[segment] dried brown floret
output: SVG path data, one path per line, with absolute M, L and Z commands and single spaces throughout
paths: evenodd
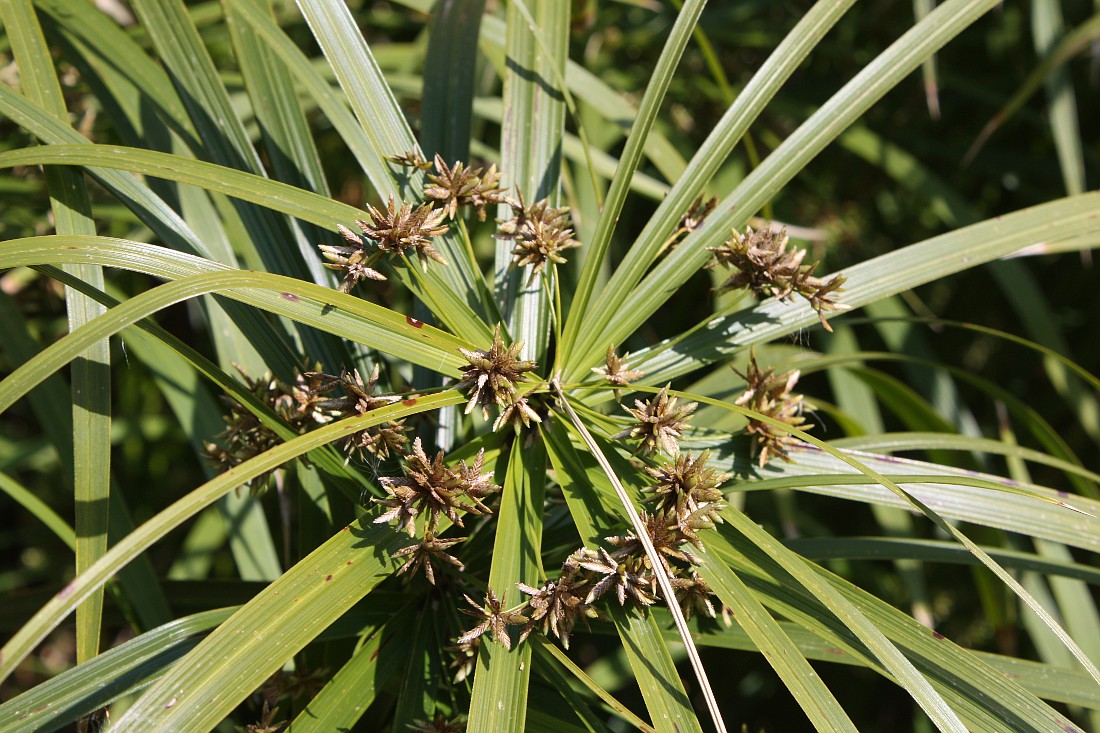
M 685 237 L 698 229 L 709 215 L 715 208 L 719 199 L 715 196 L 705 200 L 701 194 L 692 203 L 688 210 L 682 217 L 677 227 L 661 247 L 661 252 L 673 250 Z
M 506 347 L 500 335 L 500 325 L 495 330 L 492 346 L 487 350 L 474 350 L 458 349 L 470 364 L 459 368 L 465 375 L 455 388 L 465 391 L 470 398 L 465 411 L 468 415 L 477 405 L 481 406 L 484 419 L 488 419 L 490 406 L 496 404 L 503 409 L 517 402 L 517 384 L 526 372 L 532 371 L 538 365 L 534 362 L 517 358 L 523 346 L 523 340 Z
M 580 566 L 601 577 L 592 587 L 584 602 L 591 603 L 612 589 L 620 605 L 624 605 L 628 597 L 641 606 L 651 606 L 658 598 L 650 592 L 651 581 L 647 576 L 636 571 L 636 563 L 621 562 L 604 548 L 594 551 L 584 548 Z
M 406 727 L 413 733 L 465 733 L 466 729 L 466 722 L 459 718 L 451 719 L 441 713 L 436 713 L 432 721 L 430 722 L 419 719 L 415 719 Z
M 374 394 L 379 377 L 379 369 L 376 364 L 369 377 L 365 382 L 358 370 L 345 370 L 338 376 L 317 371 L 304 373 L 299 379 L 294 394 L 300 410 L 311 416 L 316 422 L 323 423 L 338 418 L 356 415 L 362 416 L 375 409 L 391 404 L 397 400 L 397 396 Z M 356 454 L 360 460 L 367 460 L 369 455 L 386 459 L 392 452 L 402 450 L 408 442 L 407 427 L 402 420 L 395 420 L 354 433 L 344 440 L 344 447 L 349 459 Z
M 507 425 L 511 425 L 517 434 L 524 429 L 531 427 L 533 423 L 541 423 L 542 419 L 532 407 L 526 397 L 516 397 L 514 401 L 502 408 L 500 414 L 493 425 L 494 432 Z
M 236 400 L 222 395 L 221 400 L 229 411 L 223 418 L 227 429 L 215 437 L 220 443 L 208 442 L 204 445 L 204 451 L 211 462 L 219 471 L 226 471 L 284 442 L 277 433 Z M 258 379 L 252 379 L 238 366 L 239 371 L 248 391 L 299 434 L 313 425 L 312 418 L 299 410 L 291 387 L 268 372 Z M 255 490 L 264 487 L 275 469 L 256 476 L 249 484 Z
M 551 633 L 560 639 L 564 648 L 568 649 L 571 633 L 578 620 L 597 617 L 597 612 L 585 599 L 591 589 L 591 584 L 578 572 L 579 566 L 575 564 L 572 572 L 564 571 L 559 581 L 548 581 L 538 589 L 518 582 L 517 587 L 524 593 L 532 597 L 527 601 L 527 611 L 530 621 L 521 636 L 521 642 L 537 625 L 544 634 Z
M 346 243 L 342 246 L 332 245 L 318 245 L 323 257 L 328 261 L 324 266 L 331 269 L 345 272 L 344 277 L 339 288 L 341 292 L 347 293 L 364 279 L 383 281 L 388 278 L 370 266 L 378 259 L 379 251 L 368 251 L 363 241 L 359 236 L 343 225 L 337 226 Z
M 694 570 L 689 578 L 678 577 L 670 579 L 674 589 L 676 598 L 684 613 L 685 619 L 690 620 L 693 614 L 699 613 L 710 618 L 716 618 L 715 609 L 710 597 L 715 594 L 708 584 Z
M 622 407 L 638 421 L 612 437 L 617 438 L 641 438 L 640 448 L 644 453 L 651 454 L 659 450 L 668 455 L 676 455 L 679 451 L 678 443 L 684 429 L 688 428 L 688 417 L 697 407 L 697 403 L 692 402 L 676 408 L 678 398 L 668 396 L 670 385 L 666 385 L 651 401 L 635 400 L 636 408 Z
M 692 540 L 682 532 L 677 516 L 669 511 L 668 512 L 642 513 L 641 520 L 644 528 L 667 572 L 675 572 L 668 561 L 672 559 L 688 564 L 698 564 L 699 558 L 683 546 Z M 634 532 L 625 535 L 604 538 L 607 542 L 618 548 L 612 555 L 618 559 L 633 558 L 639 566 L 639 573 L 648 576 L 655 587 L 655 579 L 651 577 L 652 565 L 641 541 Z
M 422 170 L 429 170 L 433 164 L 425 160 L 419 150 L 411 150 L 399 155 L 389 156 L 388 160 L 404 167 L 415 168 Z
M 787 301 L 794 292 L 807 299 L 818 315 L 825 329 L 831 330 L 824 318 L 824 312 L 847 309 L 834 298 L 842 289 L 845 277 L 838 274 L 828 281 L 812 276 L 818 264 L 802 265 L 805 250 L 788 249 L 789 242 L 785 228 L 775 231 L 769 228 L 757 230 L 747 227 L 744 236 L 735 231 L 723 246 L 709 249 L 714 253 L 714 259 L 708 266 L 722 265 L 737 270 L 717 290 L 722 291 L 746 288 L 758 296 L 771 296 L 781 301 Z
M 605 367 L 592 368 L 593 372 L 602 376 L 610 383 L 617 386 L 626 386 L 631 382 L 645 375 L 644 371 L 624 368 L 624 361 L 630 354 L 620 357 L 615 353 L 614 346 L 609 346 L 605 359 Z M 612 390 L 616 400 L 621 400 L 621 389 Z

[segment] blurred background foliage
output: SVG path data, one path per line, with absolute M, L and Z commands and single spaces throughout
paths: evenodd
M 793 238 L 830 272 L 959 226 L 1044 202 L 1096 183 L 1100 170 L 1100 31 L 1042 82 L 1059 78 L 1075 97 L 1076 136 L 1081 169 L 1067 172 L 1051 112 L 1050 86 L 1041 86 L 970 156 L 983 127 L 1039 72 L 1044 54 L 1036 50 L 1036 12 L 1060 6 L 1066 34 L 1091 20 L 1098 6 L 1085 0 L 1052 3 L 1010 1 L 969 28 L 936 57 L 934 67 L 895 88 L 773 200 L 770 216 L 791 226 Z M 910 314 L 1007 330 L 1054 349 L 1094 373 L 1100 372 L 1099 305 L 1096 268 L 1087 255 L 1054 253 L 970 270 L 907 293 L 902 307 L 873 310 L 872 315 Z M 673 81 L 657 128 L 685 160 L 696 150 L 736 93 L 804 11 L 803 2 L 711 2 Z M 918 343 L 898 344 L 887 326 L 847 317 L 835 338 L 869 351 L 895 349 L 985 378 L 1040 410 L 1085 466 L 1099 466 L 1096 395 L 1053 380 L 1040 354 L 1004 339 L 950 325 L 931 325 Z M 181 430 L 145 367 L 115 341 L 112 434 L 115 476 L 137 524 L 202 481 L 204 468 L 191 437 Z M 738 180 L 829 96 L 912 24 L 917 3 L 861 3 L 851 10 L 788 83 L 718 174 L 723 180 Z M 955 379 L 957 405 L 947 403 L 935 380 L 946 372 L 886 361 L 871 363 L 883 392 L 895 394 L 880 426 L 833 420 L 835 376 L 825 369 L 805 376 L 799 387 L 818 406 L 818 437 L 834 439 L 863 432 L 958 429 L 997 439 L 1005 428 L 997 401 Z M 575 0 L 570 57 L 636 103 L 676 12 L 675 2 Z M 72 574 L 71 551 L 36 519 L 0 492 L 0 633 L 11 634 Z M 1017 603 L 1003 586 L 962 565 L 937 565 L 929 578 L 928 611 L 946 636 L 972 648 L 1033 657 L 1028 638 L 1017 633 Z M 426 17 L 397 3 L 349 0 L 359 24 L 415 129 L 420 113 L 420 78 L 427 40 Z M 0 470 L 14 477 L 66 520 L 72 521 L 71 486 L 57 468 L 52 442 L 22 402 L 0 417 Z M 34 340 L 46 344 L 66 331 L 60 286 L 27 269 L 0 275 L 0 372 L 21 363 L 20 320 Z M 761 656 L 739 654 L 738 667 L 712 677 L 731 724 L 758 730 L 802 730 L 806 720 Z M 780 536 L 881 534 L 882 528 L 872 510 L 821 497 L 764 495 L 747 497 L 753 518 Z M 917 730 L 926 724 L 905 692 L 870 671 L 844 668 L 843 682 L 829 685 L 856 720 L 874 721 L 873 730 Z M 0 171 L 0 240 L 51 232 L 43 174 L 30 168 Z M 316 141 L 335 197 L 358 207 L 371 195 L 362 174 L 322 115 L 314 114 Z M 633 350 L 710 314 L 711 272 L 704 272 L 623 348 Z M 244 601 L 254 588 L 216 581 L 239 577 L 226 547 L 214 553 L 201 594 L 183 580 L 171 597 L 196 599 L 193 610 Z M 244 96 L 219 2 L 194 2 L 189 8 L 231 92 Z M 74 663 L 72 631 L 64 626 L 0 691 L 5 699 Z M 119 143 L 78 68 L 64 68 L 65 93 L 75 126 L 96 142 Z M 910 594 L 884 561 L 849 561 L 831 566 L 874 594 L 912 613 Z M 614 639 L 585 636 L 576 642 L 576 657 L 596 680 L 615 690 L 629 671 Z M 622 254 L 656 206 L 651 197 L 631 196 L 613 245 Z M 99 233 L 142 240 L 149 235 L 123 206 L 99 206 Z M 604 123 L 581 101 L 578 115 L 592 144 L 616 156 L 625 129 Z M 182 304 L 159 317 L 164 327 L 207 352 L 202 322 Z M 154 569 L 170 579 L 187 557 L 181 532 L 148 552 Z M 276 2 L 282 24 L 312 57 L 318 56 L 310 35 L 290 3 Z M 817 330 L 773 349 L 780 356 L 838 346 Z M 109 639 L 127 638 L 129 607 L 117 593 L 107 609 Z M 0 119 L 0 151 L 28 146 L 30 137 L 12 122 Z M 154 281 L 135 273 L 118 272 L 111 286 L 128 295 L 148 289 Z M 500 95 L 498 75 L 486 67 L 475 79 L 479 97 Z M 498 123 L 489 114 L 475 119 L 474 140 L 496 140 Z M 0 77 L 13 84 L 6 37 L 0 37 Z M 581 235 L 594 225 L 594 211 L 574 210 Z M 1061 475 L 1036 468 L 1034 480 L 1058 487 Z M 265 503 L 271 526 L 279 527 L 281 507 L 274 499 Z M 969 528 L 977 539 L 998 545 L 995 531 Z M 591 185 L 571 160 L 567 163 L 576 186 Z M 660 181 L 664 175 L 648 160 L 641 171 Z M 916 534 L 935 537 L 930 524 L 916 523 Z M 818 664 L 827 684 L 838 669 Z M 972 468 L 1005 470 L 963 457 Z M 640 710 L 640 700 L 625 692 L 621 699 Z M 378 298 L 402 297 L 383 285 Z M 149 44 L 137 26 L 133 38 Z M 240 719 L 255 719 L 255 706 Z

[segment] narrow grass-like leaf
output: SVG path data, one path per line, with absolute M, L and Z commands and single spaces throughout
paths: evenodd
M 409 543 L 411 538 L 388 525 L 371 524 L 371 514 L 342 530 L 245 605 L 195 648 L 141 696 L 112 727 L 120 732 L 153 730 L 206 731 L 219 722 L 262 682 L 399 566 L 391 554 Z
M 427 157 L 440 152 L 448 163 L 469 158 L 474 88 L 474 77 L 478 35 L 486 0 L 446 0 L 437 4 L 433 15 L 424 67 L 422 103 L 421 144 Z
M 504 174 L 503 184 L 512 187 L 528 206 L 545 198 L 551 206 L 557 206 L 560 193 L 561 148 L 565 116 L 565 101 L 558 82 L 563 78 L 569 38 L 569 5 L 553 0 L 534 0 L 531 11 L 519 2 L 509 3 L 507 10 L 507 56 L 504 77 L 503 104 L 507 112 L 502 122 L 501 169 Z M 525 340 L 521 358 L 541 361 L 548 347 L 550 302 L 543 281 L 552 277 L 547 270 L 534 276 L 532 266 L 513 267 L 513 241 L 502 239 L 496 243 L 494 274 L 495 296 L 513 338 Z M 501 205 L 497 216 L 505 220 L 512 215 L 511 206 Z
M 6 473 L 0 472 L 0 490 L 49 528 L 53 533 L 75 552 L 76 546 L 76 537 L 74 529 L 52 509 L 36 495 Z
M 709 557 L 704 553 L 700 573 L 722 601 L 732 612 L 738 624 L 744 629 L 779 676 L 818 731 L 858 731 L 836 699 L 802 656 L 791 640 L 735 573 L 721 562 Z
M 218 609 L 175 620 L 128 641 L 83 664 L 68 670 L 0 705 L 0 733 L 46 733 L 74 723 L 81 717 L 105 706 L 118 697 L 146 686 L 198 643 L 199 637 L 231 616 L 233 609 Z
M 251 26 L 237 17 L 234 3 L 226 3 L 224 7 L 236 57 L 241 69 L 268 155 L 273 174 L 281 181 L 328 196 L 328 188 L 313 136 L 298 101 L 290 73 Z M 291 221 L 292 232 L 312 280 L 319 284 L 332 284 L 332 273 L 324 268 L 315 246 L 319 232 Z M 240 0 L 253 3 L 258 12 L 271 12 L 265 0 Z
M 885 477 L 849 455 L 835 450 L 822 441 L 772 418 L 753 412 L 753 417 L 808 442 L 832 455 L 880 484 L 933 522 L 935 526 L 964 545 L 1035 614 L 1058 638 L 1095 680 L 1100 684 L 1100 669 L 1083 651 L 1078 644 L 1062 627 L 1046 608 L 1041 604 L 1013 577 L 956 526 L 948 522 L 936 511 Z M 727 409 L 745 414 L 749 411 L 739 406 L 726 404 Z M 725 403 L 708 398 L 696 396 L 700 401 L 718 405 Z M 907 688 L 917 699 L 924 693 L 917 688 Z M 934 712 L 922 702 L 922 706 L 930 715 Z M 1085 515 L 1092 519 L 1098 519 L 1097 515 Z M 936 700 L 928 700 L 933 705 Z
M 523 597 L 515 584 L 522 582 L 536 587 L 544 575 L 541 565 L 541 553 L 543 522 L 542 509 L 546 478 L 546 455 L 539 442 L 529 449 L 520 448 L 521 437 L 517 436 L 508 455 L 507 469 L 503 484 L 501 504 L 497 512 L 496 532 L 489 578 L 489 589 L 496 593 L 505 608 L 518 605 Z M 469 730 L 524 731 L 532 660 L 530 645 L 523 644 L 509 651 L 503 645 L 484 639 L 479 650 L 468 720 Z
M 1100 13 L 1096 13 L 1065 35 L 1029 74 L 1015 94 L 1001 108 L 983 128 L 962 159 L 964 165 L 970 163 L 976 156 L 990 136 L 1007 120 L 1017 113 L 1035 93 L 1039 91 L 1047 82 L 1048 78 L 1088 47 L 1100 36 Z
M 563 379 L 571 382 L 580 378 L 606 351 L 607 343 L 620 343 L 666 302 L 667 298 L 701 267 L 710 255 L 705 248 L 719 245 L 733 228 L 739 228 L 827 145 L 848 127 L 876 101 L 924 60 L 996 4 L 993 0 L 948 0 L 907 32 L 839 91 L 737 186 L 709 217 L 705 226 L 691 234 L 623 298 L 624 288 L 609 287 L 607 291 L 615 304 L 593 306 L 601 321 L 588 324 L 582 331 L 599 335 L 604 341 L 596 344 L 592 338 L 571 354 L 573 360 Z M 644 247 L 647 256 L 639 263 L 638 276 L 653 262 L 660 247 Z M 668 236 L 666 230 L 653 234 L 654 238 Z
M 604 454 L 579 418 L 562 391 L 560 384 L 553 382 L 552 386 L 573 425 L 577 429 L 590 452 L 597 461 L 613 487 L 623 509 L 629 519 L 631 528 L 643 547 L 663 598 L 673 616 L 705 698 L 716 729 L 724 732 L 725 726 L 705 669 L 691 640 L 684 616 L 676 598 L 668 572 L 623 485 Z M 657 715 L 650 711 L 657 723 Z
M 76 545 L 76 570 L 79 575 L 107 551 L 108 503 L 111 489 L 110 468 L 111 395 L 109 342 L 102 340 L 91 344 L 73 361 L 70 378 L 72 389 L 72 447 Z M 62 122 L 67 122 L 68 113 L 50 53 L 31 3 L 27 0 L 5 0 L 0 6 L 0 12 L 20 76 L 21 84 L 29 99 Z M 56 231 L 64 235 L 94 235 L 96 231 L 90 200 L 83 178 L 78 171 L 66 169 L 47 170 L 46 179 Z M 78 662 L 86 661 L 98 654 L 102 622 L 103 594 L 100 590 L 76 611 L 76 654 Z M 103 314 L 103 306 L 76 290 L 66 289 L 65 299 L 70 332 Z M 103 285 L 103 270 L 95 265 L 84 264 L 67 267 L 72 274 L 99 288 Z
M 139 270 L 159 277 L 173 279 L 201 273 L 225 273 L 252 284 L 244 289 L 225 291 L 227 296 L 349 339 L 360 341 L 449 375 L 458 375 L 458 366 L 465 363 L 457 349 L 470 344 L 404 316 L 351 296 L 307 282 L 271 274 L 231 270 L 220 264 L 140 243 L 101 237 L 45 237 L 11 240 L 0 255 L 0 267 L 48 263 L 87 262 Z
M 408 631 L 408 616 L 398 615 L 383 628 L 374 632 L 355 652 L 353 656 L 306 706 L 292 723 L 292 730 L 298 733 L 327 733 L 331 731 L 350 730 L 376 698 L 383 687 L 399 670 L 402 659 L 407 658 L 402 652 L 410 642 Z
M 378 149 L 376 145 L 383 144 L 368 111 L 367 122 L 361 125 L 347 108 L 350 103 L 358 115 L 362 107 L 355 98 L 340 97 L 314 68 L 311 62 L 273 21 L 254 6 L 250 0 L 226 0 L 234 5 L 234 12 L 268 43 L 300 85 L 316 102 L 365 171 L 383 202 L 391 193 L 396 196 L 400 193 L 419 200 L 422 175 L 416 170 L 401 180 L 404 187 L 399 193 L 393 167 L 385 158 L 411 150 L 416 146 L 407 128 L 395 128 L 391 137 L 405 141 L 400 149 Z M 464 247 L 458 246 L 458 237 L 444 236 L 435 241 L 450 264 L 444 269 L 431 268 L 427 276 L 431 282 L 440 283 L 453 292 L 448 308 L 454 309 L 456 302 L 462 309 L 491 314 L 494 310 L 483 296 L 484 289 L 476 264 L 470 261 Z M 384 84 L 380 79 L 348 82 L 363 85 Z M 317 9 L 321 23 L 336 22 L 324 15 L 325 11 Z M 350 67 L 341 71 L 354 76 L 360 72 Z M 349 38 L 342 41 L 352 45 L 363 41 Z M 385 104 L 383 98 L 374 98 L 372 103 Z M 471 337 L 477 331 L 463 330 Z
M 857 265 L 843 272 L 847 279 L 843 302 L 855 308 L 983 262 L 1007 255 L 1033 242 L 1058 241 L 1100 228 L 1094 214 L 1100 203 L 1100 194 L 1090 193 L 1058 200 L 936 237 Z M 778 338 L 818 322 L 818 315 L 805 303 L 783 303 L 770 298 L 752 309 L 714 318 L 702 328 L 684 337 L 665 341 L 636 353 L 628 361 L 627 367 L 647 371 L 641 382 L 651 384 L 662 383 L 741 350 L 751 344 Z
M 707 0 L 688 0 L 680 11 L 664 45 L 632 126 L 593 234 L 589 242 L 580 280 L 573 297 L 571 314 L 585 314 L 599 274 L 602 268 L 634 174 L 640 163 L 648 135 L 656 120 L 670 82 Z M 577 332 L 570 330 L 563 334 L 564 339 L 559 356 L 569 353 L 571 342 Z
M 835 538 L 804 538 L 788 540 L 785 544 L 801 555 L 813 560 L 824 560 L 841 558 L 874 560 L 911 558 L 925 562 L 940 562 L 973 565 L 980 562 L 962 546 L 956 543 L 940 540 L 927 540 L 908 538 L 867 537 L 839 537 Z M 1094 585 L 1100 585 L 1100 570 L 1092 566 L 1074 562 L 1070 559 L 1049 558 L 1028 552 L 986 546 L 982 549 L 1005 567 L 1076 579 Z
M 252 479 L 310 451 L 372 426 L 464 401 L 464 397 L 454 390 L 437 394 L 417 397 L 413 404 L 398 403 L 372 411 L 361 417 L 354 417 L 326 425 L 289 441 L 241 464 L 202 485 L 155 516 L 113 547 L 84 573 L 76 578 L 50 600 L 0 651 L 0 680 L 5 679 L 33 648 L 81 602 L 145 549 L 222 496 Z M 349 536 L 350 532 L 341 532 L 336 538 Z
M 571 674 L 586 688 L 599 698 L 612 710 L 637 729 L 646 733 L 652 733 L 653 728 L 639 718 L 603 688 L 597 684 L 561 650 L 540 634 L 533 634 L 529 640 L 534 646 L 534 656 L 540 660 L 538 671 L 553 683 L 557 681 L 562 686 L 568 684 L 565 672 Z
M 658 253 L 665 239 L 675 228 L 677 222 L 729 154 L 770 100 L 827 32 L 852 5 L 852 0 L 837 3 L 819 1 L 809 10 L 769 57 L 738 96 L 692 159 L 668 196 L 658 208 L 616 270 L 603 295 L 587 309 L 572 311 L 566 329 L 566 342 L 571 347 L 561 362 L 565 364 L 591 339 L 586 334 L 597 333 L 607 341 L 604 330 L 614 303 L 637 285 Z M 604 343 L 599 348 L 606 349 L 608 344 Z M 567 374 L 566 381 L 574 378 Z M 609 343 L 621 343 L 613 339 Z
M 793 555 L 784 557 L 807 568 L 831 586 L 844 607 L 857 607 L 861 616 L 852 620 L 842 611 L 835 616 L 830 603 L 786 574 L 776 553 L 783 553 L 782 547 L 748 518 L 718 526 L 718 537 L 709 532 L 705 540 L 708 550 L 732 566 L 767 607 L 819 635 L 834 650 L 848 655 L 882 674 L 892 674 L 892 670 L 879 664 L 863 633 L 869 623 L 906 655 L 918 671 L 930 680 L 938 693 L 977 730 L 996 730 L 1004 727 L 1041 733 L 1051 730 L 1077 731 L 1068 720 L 1035 698 L 1008 677 L 1002 677 L 981 662 L 979 658 L 872 595 Z M 982 689 L 981 697 L 973 692 Z M 894 675 L 899 684 L 906 684 Z

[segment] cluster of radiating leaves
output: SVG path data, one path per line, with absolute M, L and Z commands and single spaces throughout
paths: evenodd
M 494 333 L 493 341 L 489 349 L 459 350 L 469 363 L 459 368 L 464 376 L 455 387 L 464 391 L 469 398 L 465 411 L 467 415 L 480 405 L 484 419 L 488 419 L 490 406 L 497 405 L 501 411 L 493 426 L 494 430 L 506 425 L 511 425 L 518 431 L 535 423 L 541 422 L 541 418 L 531 405 L 527 397 L 519 395 L 517 388 L 524 375 L 538 367 L 535 361 L 518 359 L 523 346 L 523 340 L 509 345 L 504 344 L 499 324 Z
M 395 396 L 374 394 L 379 374 L 376 366 L 369 379 L 364 381 L 358 370 L 346 370 L 337 376 L 318 371 L 300 373 L 292 386 L 266 372 L 259 380 L 240 372 L 249 392 L 274 412 L 276 416 L 299 434 L 335 420 L 361 415 L 397 400 Z M 223 396 L 222 400 L 229 410 L 223 417 L 227 429 L 217 436 L 217 442 L 206 442 L 205 449 L 207 456 L 220 471 L 225 471 L 265 452 L 283 442 L 277 433 L 236 400 Z M 349 459 L 353 454 L 364 460 L 368 454 L 384 459 L 407 443 L 406 426 L 399 419 L 350 434 L 343 443 Z M 251 484 L 254 489 L 265 487 L 273 472 L 267 472 L 253 479 Z
M 747 227 L 744 235 L 734 231 L 730 239 L 718 248 L 709 248 L 715 255 L 709 267 L 720 265 L 736 270 L 718 288 L 719 292 L 747 288 L 760 297 L 770 296 L 786 302 L 794 292 L 805 298 L 818 314 L 825 329 L 831 330 L 824 318 L 824 312 L 841 310 L 846 307 L 836 300 L 836 294 L 843 289 L 844 277 L 837 274 L 827 281 L 812 275 L 819 263 L 802 265 L 806 251 L 787 247 L 789 243 L 785 227 L 777 231 L 767 227 L 757 230 Z
M 564 250 L 581 246 L 580 242 L 575 240 L 568 207 L 551 207 L 545 198 L 529 205 L 525 204 L 521 194 L 518 200 L 507 201 L 513 212 L 512 218 L 500 221 L 496 237 L 513 242 L 513 267 L 532 265 L 529 282 L 549 264 L 562 264 L 567 261 L 562 254 Z
M 697 407 L 697 403 L 693 402 L 677 407 L 678 398 L 667 393 L 671 385 L 667 385 L 650 400 L 635 400 L 635 408 L 623 406 L 623 409 L 635 418 L 636 422 L 612 437 L 617 438 L 640 439 L 639 450 L 646 454 L 661 452 L 667 455 L 676 455 L 679 451 L 679 441 L 688 425 L 688 419 Z
M 807 424 L 804 415 L 806 408 L 802 396 L 792 392 L 800 376 L 799 370 L 776 374 L 773 368 L 762 370 L 758 365 L 752 352 L 746 373 L 740 374 L 746 381 L 746 389 L 738 398 L 735 403 L 795 428 L 806 430 L 813 428 L 812 424 Z M 798 439 L 779 428 L 755 418 L 750 418 L 746 429 L 752 439 L 753 452 L 760 466 L 764 466 L 773 455 L 789 461 L 787 446 L 799 443 Z

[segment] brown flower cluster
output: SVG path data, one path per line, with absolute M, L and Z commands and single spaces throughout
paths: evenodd
M 685 238 L 690 234 L 700 228 L 706 219 L 715 208 L 719 200 L 716 196 L 706 199 L 701 195 L 694 200 L 689 208 L 682 216 L 676 228 L 662 246 L 660 252 L 672 251 Z
M 605 367 L 592 368 L 591 371 L 602 376 L 610 383 L 618 387 L 626 386 L 635 380 L 645 375 L 644 371 L 625 368 L 624 361 L 630 354 L 620 357 L 615 353 L 614 346 L 609 346 L 605 359 Z M 621 390 L 617 389 L 613 390 L 616 400 L 621 400 Z
M 488 206 L 505 203 L 507 190 L 500 188 L 501 174 L 494 165 L 487 169 L 469 166 L 457 161 L 449 167 L 440 155 L 436 155 L 434 159 L 435 173 L 429 172 L 427 176 L 430 182 L 423 190 L 425 196 L 442 207 L 449 219 L 454 219 L 459 207 L 474 207 L 480 220 L 485 222 Z
M 364 237 L 341 225 L 338 229 L 346 242 L 343 246 L 319 245 L 328 268 L 346 272 L 340 287 L 342 292 L 348 292 L 362 279 L 386 280 L 385 276 L 372 267 L 382 254 L 403 255 L 412 248 L 425 270 L 429 259 L 446 265 L 446 259 L 431 244 L 432 239 L 447 232 L 450 228 L 443 223 L 446 213 L 427 202 L 414 207 L 412 203 L 402 202 L 399 207 L 391 195 L 384 211 L 370 205 L 366 206 L 371 221 L 355 220 Z
M 499 324 L 494 333 L 493 342 L 489 349 L 459 350 L 469 363 L 459 369 L 465 374 L 455 388 L 465 391 L 469 399 L 465 412 L 469 414 L 479 405 L 486 420 L 489 416 L 489 408 L 494 404 L 500 407 L 501 413 L 494 425 L 494 430 L 506 424 L 511 424 L 518 430 L 522 427 L 529 427 L 532 422 L 541 422 L 539 415 L 530 405 L 527 399 L 518 395 L 517 386 L 527 372 L 534 370 L 538 366 L 535 362 L 518 358 L 523 345 L 523 340 L 506 346 L 501 336 L 501 329 Z
M 533 265 L 529 282 L 549 264 L 561 264 L 567 262 L 562 253 L 566 249 L 580 247 L 580 242 L 575 239 L 567 207 L 557 208 L 550 206 L 546 198 L 527 206 L 520 195 L 518 202 L 510 199 L 508 203 L 514 213 L 512 218 L 499 222 L 496 238 L 513 241 L 513 267 Z
M 338 376 L 316 371 L 306 372 L 297 376 L 292 386 L 266 372 L 260 379 L 252 379 L 237 367 L 249 392 L 269 408 L 296 433 L 301 434 L 319 425 L 348 417 L 359 416 L 397 400 L 394 396 L 373 394 L 379 376 L 377 366 L 365 382 L 357 370 L 345 371 Z M 217 442 L 206 442 L 205 454 L 220 471 L 225 471 L 261 454 L 282 442 L 277 433 L 236 400 L 223 395 L 222 400 L 228 411 L 223 417 L 227 429 L 217 436 Z M 383 458 L 407 443 L 403 421 L 397 420 L 356 432 L 345 439 L 344 445 L 347 456 L 357 455 L 363 460 L 368 453 Z M 269 471 L 253 479 L 251 485 L 255 490 L 265 487 L 273 472 Z
M 844 276 L 836 275 L 827 281 L 813 276 L 818 263 L 803 265 L 805 250 L 788 249 L 789 242 L 785 228 L 775 232 L 767 227 L 757 230 L 747 227 L 744 236 L 735 231 L 722 247 L 710 248 L 715 257 L 707 267 L 718 265 L 734 268 L 735 272 L 718 288 L 719 292 L 747 288 L 759 297 L 770 296 L 786 302 L 794 292 L 806 299 L 818 314 L 822 324 L 827 330 L 831 330 L 824 317 L 824 312 L 842 310 L 847 307 L 836 300 L 836 294 L 843 290 Z
M 746 374 L 737 373 L 747 382 L 746 389 L 734 403 L 740 405 L 801 430 L 808 430 L 813 426 L 806 423 L 803 396 L 792 392 L 800 376 L 799 370 L 778 374 L 772 369 L 763 370 L 757 365 L 755 353 L 751 353 Z M 798 439 L 781 429 L 757 419 L 750 419 L 746 429 L 752 439 L 754 454 L 762 468 L 773 455 L 789 462 L 787 446 L 799 443 Z
M 635 400 L 635 408 L 622 407 L 636 419 L 635 423 L 612 437 L 641 439 L 639 447 L 643 453 L 652 454 L 659 451 L 669 455 L 676 455 L 679 451 L 679 441 L 683 432 L 688 426 L 688 417 L 697 409 L 697 403 L 690 403 L 677 407 L 678 398 L 668 396 L 670 385 L 666 385 L 652 400 Z
M 399 529 L 414 537 L 416 533 L 416 518 L 426 514 L 421 542 L 393 553 L 395 558 L 408 558 L 397 574 L 414 573 L 423 567 L 427 580 L 434 585 L 437 580 L 433 561 L 438 561 L 462 570 L 464 564 L 447 552 L 466 537 L 439 538 L 436 533 L 441 516 L 445 516 L 458 526 L 463 527 L 462 515 L 487 515 L 492 511 L 482 502 L 501 488 L 491 481 L 493 471 L 484 472 L 484 451 L 479 452 L 471 464 L 461 460 L 457 466 L 447 466 L 443 450 L 430 459 L 417 437 L 410 453 L 405 454 L 405 475 L 401 477 L 383 477 L 381 481 L 387 497 L 373 500 L 389 509 L 373 521 L 379 523 L 396 520 Z
M 484 451 L 480 451 L 470 466 L 461 460 L 458 467 L 447 466 L 444 462 L 444 451 L 439 451 L 434 458 L 429 458 L 424 449 L 419 438 L 414 441 L 412 452 L 404 456 L 406 467 L 404 477 L 383 477 L 381 481 L 388 497 L 373 500 L 390 509 L 374 520 L 376 524 L 396 519 L 400 528 L 411 536 L 415 535 L 415 519 L 422 514 L 426 514 L 425 537 L 432 539 L 442 514 L 458 526 L 463 527 L 461 514 L 485 515 L 492 512 L 480 501 L 501 488 L 491 482 L 493 472 L 482 473 L 484 466 Z
M 511 628 L 516 630 L 521 644 L 533 630 L 558 637 L 566 649 L 577 623 L 602 616 L 596 605 L 604 597 L 612 597 L 620 604 L 647 607 L 659 601 L 657 576 L 640 540 L 634 533 L 603 538 L 610 548 L 591 549 L 584 546 L 567 557 L 558 576 L 536 588 L 519 582 L 516 587 L 529 598 L 522 604 L 510 610 L 491 588 L 483 606 L 466 597 L 475 612 L 463 611 L 481 620 L 477 626 L 460 636 L 450 650 L 455 653 L 456 682 L 471 673 L 478 647 L 486 633 L 510 650 L 512 643 Z M 663 569 L 670 577 L 678 602 L 687 618 L 696 613 L 715 618 L 713 591 L 697 573 L 698 558 L 690 548 L 702 546 L 697 530 L 713 527 L 723 506 L 720 486 L 730 476 L 707 466 L 710 455 L 704 451 L 697 457 L 682 455 L 673 462 L 646 469 L 656 483 L 645 491 L 652 511 L 642 514 L 642 525 L 654 546 Z

